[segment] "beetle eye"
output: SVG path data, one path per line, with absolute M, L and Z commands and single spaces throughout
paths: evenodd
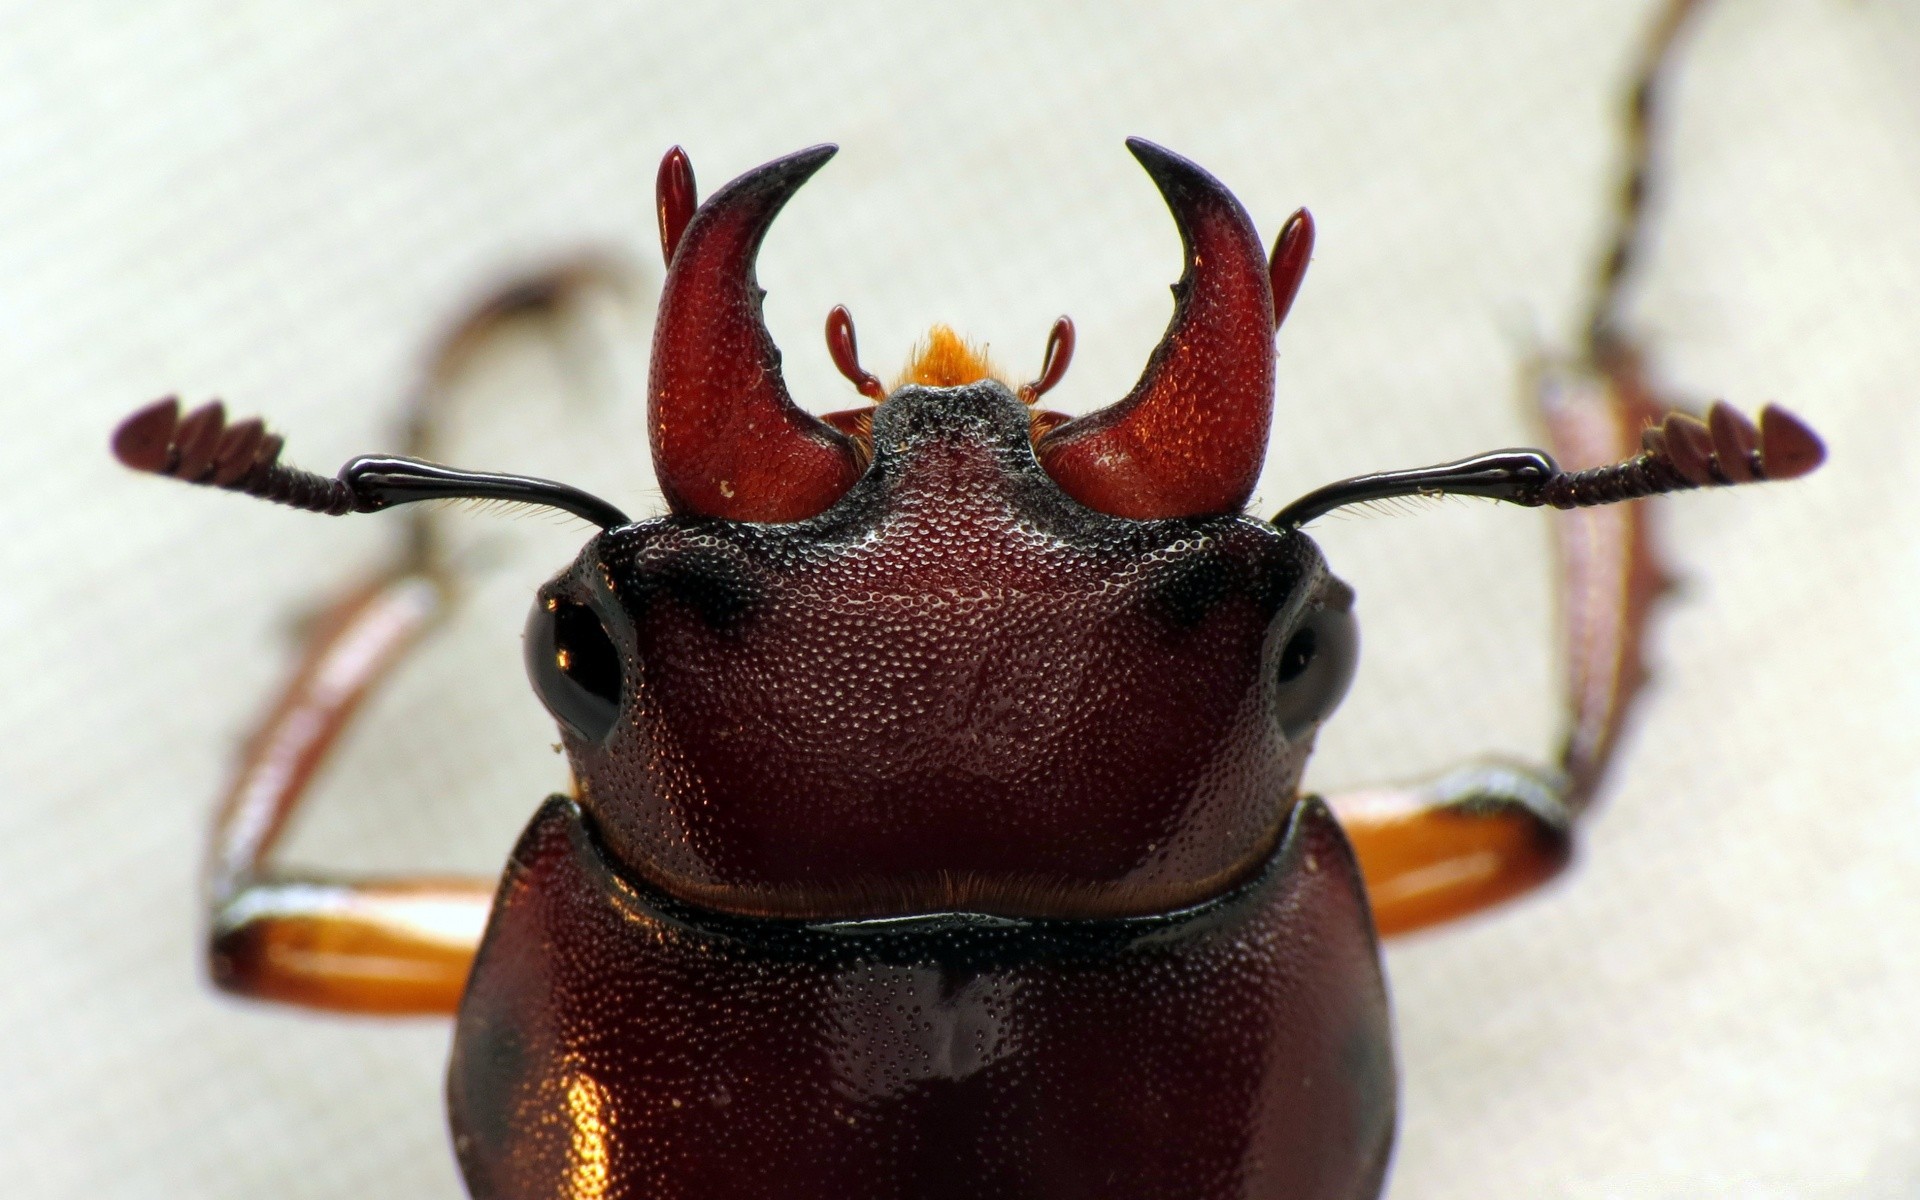
M 537 601 L 526 625 L 524 644 L 529 677 L 542 702 L 556 718 L 588 741 L 600 741 L 611 731 L 617 717 L 621 695 L 621 663 L 614 643 L 591 608 L 561 598 Z
M 1287 739 L 1298 740 L 1331 714 L 1346 694 L 1357 664 L 1358 636 L 1357 623 L 1351 611 L 1323 607 L 1314 610 L 1290 637 L 1280 654 L 1277 670 L 1276 714 Z

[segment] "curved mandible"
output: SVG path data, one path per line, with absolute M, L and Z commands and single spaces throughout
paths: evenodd
M 1191 161 L 1143 139 L 1131 138 L 1126 144 L 1160 189 L 1179 228 L 1185 251 L 1185 271 L 1175 287 L 1175 315 L 1134 389 L 1118 403 L 1064 424 L 1043 439 L 1037 450 L 1044 467 L 1064 491 L 1086 506 L 1111 515 L 1145 520 L 1233 512 L 1244 505 L 1255 486 L 1263 463 L 1271 417 L 1274 375 L 1274 302 L 1266 257 L 1256 230 L 1244 209 L 1219 181 Z
M 788 522 L 814 516 L 838 500 L 860 475 L 859 459 L 847 437 L 795 406 L 780 372 L 780 355 L 764 324 L 754 262 L 767 229 L 786 202 L 837 150 L 822 144 L 768 163 L 733 180 L 698 207 L 679 238 L 665 280 L 654 337 L 649 384 L 650 441 L 657 478 L 673 513 L 759 522 Z

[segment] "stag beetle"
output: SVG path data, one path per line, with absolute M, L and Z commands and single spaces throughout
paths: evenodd
M 677 147 L 662 161 L 657 196 L 666 272 L 649 377 L 650 439 L 668 515 L 634 522 L 608 502 L 552 480 L 451 469 L 416 457 L 359 457 L 332 479 L 287 466 L 262 423 L 162 400 L 126 420 L 113 447 L 127 466 L 335 515 L 458 496 L 551 506 L 599 527 L 573 563 L 538 591 L 524 634 L 530 680 L 559 726 L 575 788 L 541 805 L 498 881 L 295 877 L 267 861 L 314 768 L 361 700 L 444 603 L 424 521 L 404 569 L 334 605 L 226 799 L 209 874 L 213 976 L 222 987 L 256 997 L 362 1013 L 458 1012 L 447 1090 L 457 1155 L 474 1197 L 1373 1197 L 1382 1189 L 1395 1120 L 1394 1059 L 1376 938 L 1487 907 L 1556 873 L 1639 683 L 1641 634 L 1661 569 L 1630 498 L 1806 474 L 1824 454 L 1808 427 L 1773 406 L 1754 424 L 1722 404 L 1704 421 L 1663 409 L 1600 311 L 1591 361 L 1606 397 L 1558 397 L 1547 410 L 1553 448 L 1597 464 L 1567 472 L 1544 450 L 1510 450 L 1322 486 L 1265 521 L 1244 514 L 1267 446 L 1278 330 L 1307 269 L 1315 226 L 1296 211 L 1267 255 L 1248 215 L 1217 179 L 1168 149 L 1127 143 L 1167 201 L 1186 249 L 1173 320 L 1133 391 L 1111 407 L 1074 419 L 1036 407 L 1072 358 L 1072 324 L 1056 323 L 1037 379 L 1016 388 L 958 336 L 940 328 L 892 387 L 861 367 L 847 311 L 828 316 L 828 349 L 869 406 L 814 418 L 789 398 L 761 312 L 754 257 L 776 213 L 834 151 L 822 145 L 764 164 L 697 204 L 691 166 Z M 1298 787 L 1315 735 L 1352 680 L 1358 645 L 1353 597 L 1301 526 L 1341 505 L 1444 493 L 1561 509 L 1580 524 L 1565 541 L 1573 728 L 1556 769 L 1478 768 L 1417 786 L 1321 800 Z M 465 330 L 565 290 L 559 275 L 494 301 Z

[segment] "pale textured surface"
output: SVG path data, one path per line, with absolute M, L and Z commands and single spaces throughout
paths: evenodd
M 1245 4 L 933 16 L 882 3 L 784 9 L 494 6 L 9 5 L 0 10 L 0 363 L 10 427 L 1 442 L 0 663 L 5 667 L 0 1000 L 0 1192 L 21 1197 L 454 1197 L 438 1101 L 447 1030 L 308 1017 L 218 1000 L 200 982 L 193 877 L 207 802 L 284 658 L 301 605 L 388 550 L 379 519 L 330 522 L 123 474 L 105 456 L 105 432 L 125 409 L 169 388 L 273 415 L 300 462 L 323 469 L 388 441 L 394 401 L 428 332 L 494 272 L 593 240 L 629 247 L 650 269 L 638 311 L 608 318 L 621 403 L 572 403 L 543 343 L 503 349 L 473 385 L 458 460 L 568 478 L 638 512 L 650 504 L 638 402 L 652 289 L 651 178 L 664 146 L 685 143 L 708 189 L 750 164 L 821 139 L 846 147 L 775 227 L 761 273 L 796 391 L 819 407 L 850 404 L 817 333 L 829 305 L 850 303 L 871 365 L 888 369 L 931 320 L 949 320 L 1031 370 L 1054 314 L 1077 317 L 1082 349 L 1057 400 L 1080 410 L 1122 393 L 1164 322 L 1178 246 L 1157 198 L 1119 143 L 1136 132 L 1186 152 L 1229 182 L 1269 236 L 1296 203 L 1315 208 L 1321 248 L 1281 345 L 1281 413 L 1262 511 L 1336 475 L 1432 461 L 1523 439 L 1512 368 L 1529 331 L 1564 338 L 1595 233 L 1618 76 L 1643 18 L 1634 4 Z M 1676 502 L 1669 527 L 1693 582 L 1659 637 L 1662 681 L 1574 875 L 1533 903 L 1390 952 L 1406 1104 L 1393 1197 L 1906 1196 L 1920 1192 L 1920 957 L 1911 952 L 1920 905 L 1919 505 L 1903 465 L 1920 451 L 1920 83 L 1920 14 L 1909 4 L 1754 0 L 1707 13 L 1680 96 L 1672 184 L 1637 321 L 1658 333 L 1666 373 L 1693 391 L 1791 404 L 1829 436 L 1835 461 L 1807 484 Z M 1535 516 L 1460 503 L 1420 515 L 1327 522 L 1321 542 L 1361 595 L 1367 661 L 1313 775 L 1322 785 L 1401 775 L 1483 747 L 1532 754 L 1551 737 L 1544 524 Z M 490 571 L 460 620 L 379 705 L 296 847 L 310 862 L 490 868 L 559 773 L 549 726 L 519 676 L 517 636 L 532 584 L 573 555 L 577 529 L 477 518 L 465 524 Z

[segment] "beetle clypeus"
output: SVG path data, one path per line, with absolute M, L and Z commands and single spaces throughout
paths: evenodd
M 861 368 L 847 313 L 828 317 L 832 357 L 872 405 L 813 419 L 790 402 L 760 313 L 753 257 L 779 208 L 833 153 L 819 146 L 752 170 L 697 205 L 690 165 L 676 148 L 657 183 L 665 281 L 650 380 L 650 436 L 669 515 L 641 522 L 566 484 L 391 458 L 357 458 L 331 480 L 286 466 L 263 425 L 164 401 L 128 418 L 114 448 L 129 466 L 334 514 L 465 496 L 560 507 L 601 530 L 536 599 L 525 636 L 531 681 L 560 726 L 576 788 L 538 811 L 499 881 L 310 879 L 274 871 L 268 855 L 316 764 L 364 696 L 440 609 L 447 577 L 423 517 L 403 566 L 332 607 L 222 808 L 209 878 L 214 978 L 241 994 L 351 1012 L 458 1012 L 449 1093 L 456 1147 L 471 1193 L 481 1197 L 1376 1196 L 1384 1175 L 1395 1115 L 1393 1059 L 1375 938 L 1480 909 L 1540 883 L 1561 867 L 1640 679 L 1640 634 L 1662 579 L 1635 506 L 1600 507 L 1660 492 L 1804 475 L 1823 453 L 1804 425 L 1770 407 L 1756 426 L 1721 404 L 1702 422 L 1656 402 L 1609 308 L 1631 244 L 1632 206 L 1595 311 L 1587 369 L 1605 395 L 1553 401 L 1546 412 L 1554 450 L 1595 465 L 1568 473 L 1534 449 L 1352 479 L 1310 492 L 1267 523 L 1242 514 L 1268 442 L 1276 332 L 1307 269 L 1314 228 L 1303 210 L 1286 222 L 1270 257 L 1226 188 L 1186 159 L 1139 139 L 1128 144 L 1168 201 L 1187 252 L 1172 325 L 1127 398 L 1075 420 L 1036 407 L 1071 359 L 1072 325 L 1056 324 L 1037 380 L 1016 388 L 943 329 L 892 388 Z M 1321 800 L 1297 790 L 1316 730 L 1341 700 L 1358 651 L 1352 598 L 1300 526 L 1342 504 L 1446 492 L 1570 510 L 1564 546 L 1572 729 L 1555 769 L 1476 768 L 1418 786 Z M 550 304 L 592 272 L 581 266 L 495 300 L 463 328 L 475 336 L 506 311 Z

